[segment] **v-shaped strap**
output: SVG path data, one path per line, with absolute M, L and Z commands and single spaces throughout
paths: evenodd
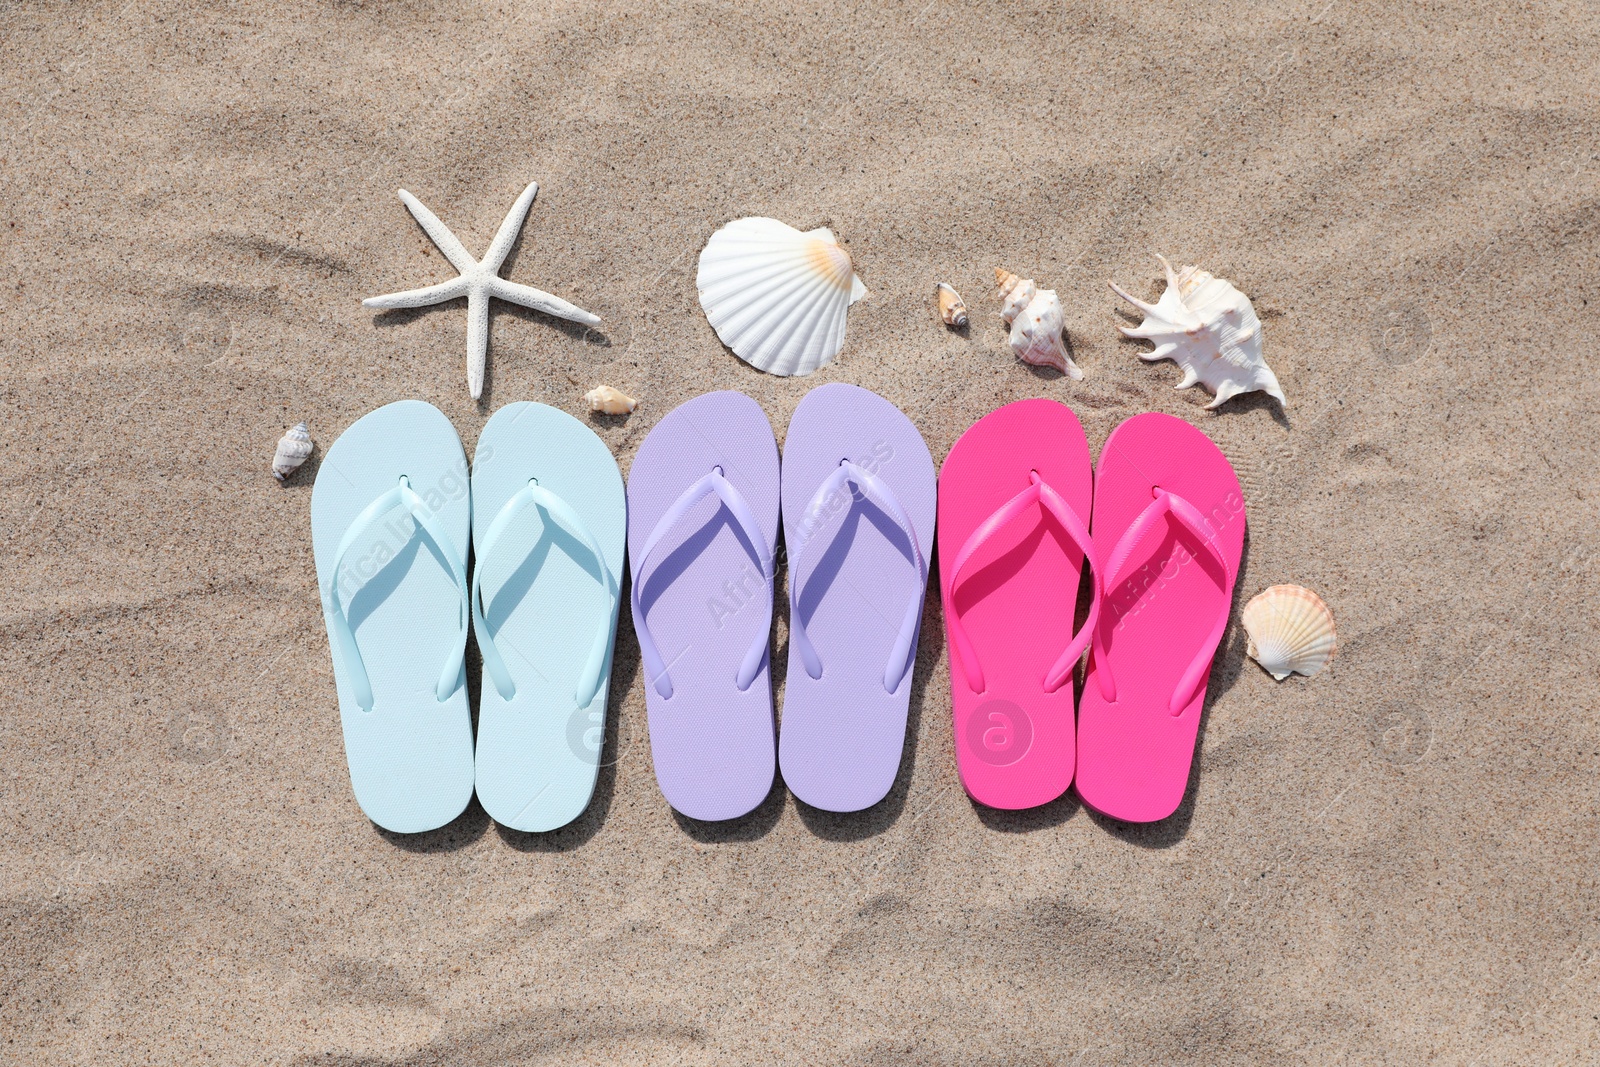
M 413 536 L 419 531 L 425 535 L 446 565 L 465 605 L 469 597 L 465 569 L 455 552 L 449 536 L 433 517 L 431 508 L 410 488 L 408 477 L 401 476 L 396 486 L 381 495 L 366 507 L 348 527 L 338 546 L 327 584 L 322 591 L 325 616 L 333 641 L 333 645 L 363 711 L 371 711 L 375 702 L 371 683 L 354 635 L 338 597 L 339 575 L 346 554 L 384 514 L 397 507 L 404 507 L 415 521 Z M 466 613 L 462 611 L 460 637 L 447 657 L 436 685 L 436 700 L 443 703 L 461 683 L 467 626 Z
M 598 691 L 602 673 L 614 639 L 615 602 L 619 594 L 618 584 L 607 565 L 604 554 L 593 535 L 578 513 L 560 496 L 539 486 L 536 479 L 531 479 L 526 486 L 507 500 L 490 524 L 483 538 L 472 580 L 470 600 L 474 626 L 485 668 L 501 697 L 508 701 L 516 696 L 516 687 L 492 634 L 483 609 L 480 584 L 484 570 L 484 562 L 493 554 L 505 532 L 516 518 L 529 506 L 538 506 L 546 523 L 551 515 L 578 538 L 598 566 L 604 588 L 610 599 L 609 610 L 597 631 L 573 696 L 578 708 L 587 707 Z
M 799 578 L 803 558 L 824 523 L 822 512 L 830 497 L 849 483 L 855 484 L 885 508 L 910 541 L 919 579 L 926 587 L 927 567 L 911 519 L 890 486 L 865 469 L 848 460 L 842 460 L 839 467 L 819 487 L 804 512 L 801 527 L 803 539 L 791 557 L 790 612 L 791 639 L 809 676 L 814 679 L 822 678 L 823 666 L 810 639 L 799 604 L 802 583 Z M 923 599 L 920 593 L 913 597 L 906 610 L 884 671 L 883 684 L 886 692 L 894 692 L 912 664 Z
M 1156 487 L 1154 497 L 1119 539 L 1109 558 L 1104 586 L 1108 594 L 1116 589 L 1123 579 L 1122 573 L 1139 541 L 1157 519 L 1169 513 L 1200 542 L 1218 564 L 1225 578 L 1224 597 L 1212 629 L 1180 679 L 1169 701 L 1169 709 L 1172 715 L 1179 715 L 1190 701 L 1197 686 L 1208 672 L 1213 654 L 1225 631 L 1230 612 L 1234 576 L 1217 543 L 1217 535 L 1202 512 L 1182 496 Z M 1117 689 L 1105 640 L 1097 629 L 1094 635 L 1094 667 L 1103 698 L 1109 703 L 1117 702 Z
M 728 509 L 757 555 L 767 595 L 767 620 L 742 661 L 735 679 L 736 686 L 742 692 L 752 684 L 766 657 L 772 612 L 773 555 L 759 522 L 745 498 L 733 484 L 724 477 L 721 466 L 717 467 L 687 488 L 660 519 L 647 539 L 634 567 L 636 576 L 631 593 L 636 632 L 640 643 L 642 660 L 648 676 L 661 698 L 671 698 L 673 691 L 671 679 L 648 623 L 641 599 L 652 554 L 665 536 L 693 506 L 706 496 L 714 493 Z
M 1029 486 L 993 512 L 968 538 L 957 557 L 950 578 L 951 604 L 947 614 L 947 625 L 969 688 L 978 694 L 986 691 L 986 681 L 974 647 L 954 606 L 955 588 L 963 568 L 973 555 L 1002 528 L 1036 503 L 1055 518 L 1089 561 L 1093 591 L 1088 618 L 1043 679 L 1044 692 L 1053 692 L 1065 683 L 1095 631 L 1101 597 L 1101 582 L 1093 564 L 1094 554 L 1089 533 L 1073 509 L 1036 471 L 1031 471 Z

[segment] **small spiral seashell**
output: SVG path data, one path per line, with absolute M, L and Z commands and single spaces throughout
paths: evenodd
M 275 478 L 281 483 L 305 462 L 315 448 L 306 423 L 300 422 L 288 430 L 282 437 L 276 447 L 272 468 Z
M 1001 268 L 995 268 L 995 274 L 1002 306 L 1002 318 L 1010 326 L 1009 345 L 1018 358 L 1030 364 L 1051 367 L 1066 374 L 1075 380 L 1083 380 L 1083 373 L 1069 357 L 1063 340 L 1064 322 L 1061 306 L 1055 290 L 1038 289 L 1033 280 L 1022 278 Z
M 936 287 L 937 304 L 941 319 L 945 325 L 958 329 L 967 326 L 969 322 L 969 316 L 967 308 L 959 293 L 952 286 L 941 282 Z
M 1244 608 L 1242 621 L 1249 638 L 1247 653 L 1280 682 L 1292 672 L 1311 677 L 1320 672 L 1333 658 L 1336 648 L 1336 632 L 1331 612 L 1319 596 L 1310 590 L 1294 585 L 1275 585 L 1255 596 Z
M 638 407 L 638 401 L 607 385 L 600 385 L 584 395 L 583 399 L 589 403 L 590 411 L 610 415 L 622 415 L 630 413 Z

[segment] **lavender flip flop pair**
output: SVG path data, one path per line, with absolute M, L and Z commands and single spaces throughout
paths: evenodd
M 869 807 L 886 796 L 900 764 L 935 519 L 936 475 L 929 451 L 912 422 L 882 396 L 835 382 L 806 395 L 791 420 L 781 464 L 767 417 L 753 400 L 735 391 L 714 392 L 689 401 L 664 417 L 641 445 L 627 482 L 633 618 L 642 653 L 651 741 L 658 784 L 669 803 L 686 817 L 709 821 L 737 818 L 756 808 L 770 792 L 778 762 L 794 795 L 811 806 L 844 813 Z M 789 554 L 790 646 L 781 744 L 776 740 L 769 653 L 777 524 L 781 509 Z

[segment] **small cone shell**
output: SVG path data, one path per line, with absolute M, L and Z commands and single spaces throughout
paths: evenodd
M 584 395 L 583 399 L 588 402 L 591 411 L 611 415 L 621 415 L 630 413 L 638 407 L 638 401 L 607 385 L 600 385 Z
M 1336 652 L 1336 632 L 1332 613 L 1318 595 L 1307 589 L 1293 585 L 1277 585 L 1264 590 L 1246 605 L 1241 619 L 1249 637 L 1247 653 L 1280 682 L 1292 672 L 1312 677 L 1326 667 Z
M 959 293 L 947 283 L 939 283 L 936 288 L 938 307 L 941 319 L 945 325 L 955 328 L 966 327 L 970 321 L 967 308 Z

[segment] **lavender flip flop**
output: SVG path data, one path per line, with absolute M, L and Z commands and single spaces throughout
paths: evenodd
M 919 431 L 898 408 L 870 390 L 835 382 L 812 390 L 795 410 L 785 442 L 782 467 L 782 505 L 789 559 L 790 645 L 779 756 L 785 782 L 797 798 L 814 807 L 837 812 L 859 811 L 880 801 L 890 789 L 902 759 L 912 676 L 934 535 L 937 481 L 933 461 Z
M 642 443 L 627 480 L 632 615 L 641 650 L 653 760 L 660 790 L 675 810 L 694 819 L 711 821 L 735 818 L 752 811 L 770 793 L 776 766 L 769 646 L 773 603 L 773 556 L 779 507 L 779 463 L 775 440 L 765 414 L 755 402 L 739 392 L 721 391 L 694 398 L 665 416 Z

